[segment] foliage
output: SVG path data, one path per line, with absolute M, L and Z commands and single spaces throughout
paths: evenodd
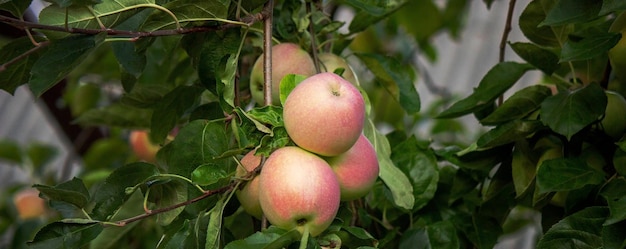
M 262 223 L 244 212 L 232 192 L 247 181 L 233 175 L 241 157 L 253 148 L 266 157 L 278 148 L 291 144 L 282 122 L 282 108 L 252 102 L 248 85 L 250 68 L 265 46 L 263 20 L 272 19 L 272 40 L 299 44 L 314 56 L 322 51 L 344 55 L 358 66 L 360 85 L 368 106 L 364 132 L 377 151 L 380 167 L 379 179 L 370 194 L 357 201 L 342 203 L 337 217 L 328 230 L 299 248 L 492 248 L 502 236 L 514 232 L 519 218 L 515 210 L 529 210 L 540 215 L 543 234 L 537 244 L 537 248 L 623 248 L 626 244 L 625 226 L 626 142 L 607 136 L 601 123 L 607 104 L 605 92 L 608 88 L 626 96 L 626 80 L 614 75 L 607 52 L 618 44 L 624 33 L 609 32 L 609 27 L 626 6 L 618 0 L 530 0 L 519 15 L 519 28 L 529 41 L 511 41 L 507 44 L 524 61 L 501 61 L 492 67 L 470 95 L 451 104 L 447 98 L 425 110 L 414 84 L 419 73 L 407 52 L 420 50 L 431 60 L 437 60 L 437 52 L 429 38 L 443 31 L 462 41 L 463 15 L 469 3 L 465 0 L 376 1 L 356 0 L 334 1 L 278 1 L 271 7 L 266 0 L 239 1 L 145 0 L 96 1 L 92 0 L 55 0 L 40 13 L 38 25 L 21 19 L 30 1 L 2 0 L 0 8 L 18 18 L 0 16 L 0 21 L 28 29 L 25 37 L 14 39 L 0 49 L 0 89 L 10 93 L 23 84 L 39 97 L 55 86 L 66 88 L 62 101 L 71 108 L 77 124 L 111 130 L 110 137 L 93 144 L 85 156 L 85 170 L 68 182 L 40 181 L 33 186 L 56 212 L 45 217 L 46 224 L 35 223 L 36 235 L 24 231 L 11 246 L 24 247 L 20 238 L 33 248 L 222 248 L 294 248 L 300 245 L 300 234 Z M 121 141 L 133 129 L 150 129 L 150 140 L 161 145 L 156 163 L 138 162 Z M 49 157 L 50 152 L 1 142 L 0 158 L 18 165 Z M 454 119 L 471 113 L 487 130 L 469 145 L 457 140 L 444 140 L 468 132 Z M 504 100 L 502 95 L 531 70 L 544 75 L 541 83 L 521 89 Z M 427 139 L 416 136 L 413 132 L 424 119 L 435 123 Z M 354 10 L 354 18 L 346 24 L 332 18 L 341 7 Z M 287 76 L 281 83 L 281 89 L 295 86 L 297 77 Z M 9 227 L 3 215 L 0 232 Z M 383 125 L 394 127 L 390 132 L 382 133 Z M 29 156 L 39 150 L 46 155 Z M 485 0 L 488 9 L 495 1 Z

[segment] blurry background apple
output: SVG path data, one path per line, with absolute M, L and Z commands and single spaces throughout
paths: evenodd
M 13 199 L 14 204 L 18 213 L 19 218 L 24 220 L 28 219 L 37 218 L 43 216 L 46 212 L 46 205 L 45 200 L 39 197 L 39 191 L 35 189 L 23 189 L 16 193 Z
M 357 87 L 359 84 L 357 77 L 351 67 L 344 58 L 341 57 L 332 53 L 321 53 L 317 55 L 320 62 L 320 70 L 323 72 L 329 72 L 333 73 L 336 70 L 341 68 L 345 69 L 341 75 L 342 77 Z
M 146 162 L 152 163 L 156 163 L 156 154 L 160 148 L 160 146 L 151 142 L 149 138 L 148 132 L 144 130 L 134 130 L 130 132 L 129 139 L 130 144 L 133 151 L 137 157 L 139 159 Z

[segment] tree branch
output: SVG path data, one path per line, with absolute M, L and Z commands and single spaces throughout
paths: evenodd
M 514 10 L 516 0 L 510 0 L 507 14 L 506 21 L 499 47 L 499 62 L 503 62 L 505 58 L 505 50 L 508 37 L 509 34 L 512 29 L 511 23 L 512 21 L 512 17 Z M 498 99 L 498 105 L 501 105 L 503 101 L 503 95 L 501 95 Z
M 38 43 L 38 46 L 36 46 L 23 53 L 16 57 L 8 61 L 1 65 L 0 66 L 0 72 L 2 72 L 6 70 L 9 66 L 19 61 L 36 52 L 40 49 L 49 45 L 50 44 L 49 40 L 44 42 Z
M 263 65 L 264 81 L 264 104 L 268 106 L 272 104 L 272 85 L 278 82 L 272 82 L 272 24 L 272 20 L 274 0 L 270 0 L 265 4 L 264 10 L 268 10 L 269 14 L 264 21 L 264 41 L 263 45 L 264 55 L 263 59 L 264 61 Z

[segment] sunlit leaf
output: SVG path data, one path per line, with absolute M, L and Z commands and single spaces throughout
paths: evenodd
M 211 185 L 231 177 L 231 175 L 223 165 L 211 163 L 201 165 L 192 172 L 192 181 L 197 184 L 205 186 L 207 185 Z
M 205 1 L 185 0 L 174 0 L 162 6 L 166 8 L 174 14 L 179 22 L 214 21 L 226 18 L 227 13 L 230 1 L 224 0 Z M 158 11 L 151 15 L 142 28 L 150 31 L 168 28 L 174 28 L 176 21 L 170 14 L 162 11 Z

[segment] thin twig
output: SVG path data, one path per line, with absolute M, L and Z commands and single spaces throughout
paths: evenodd
M 512 16 L 514 11 L 516 0 L 510 0 L 507 14 L 506 21 L 499 48 L 499 62 L 503 62 L 504 61 L 506 44 L 508 39 L 508 36 L 512 29 L 512 25 L 511 24 L 512 20 Z M 503 96 L 501 95 L 498 100 L 498 105 L 501 105 L 503 101 Z
M 269 11 L 269 15 L 265 18 L 264 23 L 264 41 L 263 45 L 264 55 L 263 59 L 264 59 L 263 69 L 264 75 L 264 104 L 268 106 L 272 104 L 272 85 L 278 82 L 272 82 L 272 36 L 273 8 L 274 2 L 273 0 L 269 0 L 266 4 L 264 8 Z
M 313 14 L 313 10 L 314 10 L 312 6 L 313 4 L 312 2 L 308 2 L 306 5 L 306 10 L 310 20 L 309 23 L 309 31 L 311 38 L 311 45 L 313 60 L 316 72 L 316 73 L 320 73 L 321 72 L 317 53 L 316 36 L 314 31 Z
M 40 49 L 45 47 L 49 45 L 50 43 L 49 41 L 46 41 L 38 43 L 39 45 L 34 47 L 23 53 L 18 56 L 15 57 L 1 65 L 0 66 L 0 72 L 2 72 L 6 70 L 10 65 L 19 61 L 36 52 Z

